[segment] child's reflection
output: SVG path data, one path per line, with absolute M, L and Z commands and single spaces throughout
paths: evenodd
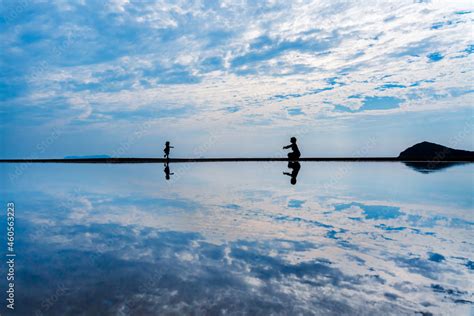
M 170 180 L 170 175 L 172 175 L 175 173 L 170 173 L 169 163 L 167 162 L 165 162 L 164 165 L 165 178 L 166 180 Z
M 300 163 L 297 161 L 293 162 L 291 160 L 288 164 L 288 168 L 292 169 L 291 173 L 287 172 L 284 172 L 282 173 L 291 177 L 291 179 L 290 181 L 292 185 L 295 185 L 297 181 L 297 177 L 301 167 Z

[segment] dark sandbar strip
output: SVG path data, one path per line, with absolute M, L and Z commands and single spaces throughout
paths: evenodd
M 186 163 L 209 162 L 260 162 L 283 161 L 292 161 L 287 158 L 172 158 L 168 160 L 161 158 L 80 158 L 76 159 L 0 159 L 0 163 L 102 163 L 109 164 L 132 163 L 163 163 L 167 162 L 172 163 Z M 316 157 L 310 157 L 306 158 L 301 158 L 297 161 L 335 161 L 358 162 L 431 162 L 424 160 L 402 160 L 396 157 L 330 157 L 326 158 Z M 456 160 L 446 160 L 442 161 L 436 161 L 436 163 L 451 162 L 474 162 L 471 160 L 460 161 Z

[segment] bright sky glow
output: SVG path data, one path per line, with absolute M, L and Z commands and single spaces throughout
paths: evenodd
M 394 155 L 406 147 L 420 141 L 427 140 L 458 148 L 473 149 L 473 1 L 259 1 L 251 3 L 236 1 L 169 2 L 127 1 L 70 1 L 46 2 L 44 1 L 0 1 L 0 129 L 3 157 L 60 157 L 68 155 L 105 154 L 123 156 L 159 156 L 164 141 L 169 140 L 176 146 L 175 156 L 275 156 L 291 135 L 298 135 L 304 156 L 324 156 L 353 155 L 376 138 L 366 155 Z

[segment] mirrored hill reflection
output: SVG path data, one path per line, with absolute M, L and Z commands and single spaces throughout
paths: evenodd
M 356 315 L 379 314 L 397 315 L 432 314 L 469 315 L 473 299 L 471 280 L 474 267 L 472 179 L 474 168 L 470 165 L 463 165 L 428 174 L 416 172 L 401 163 L 305 163 L 304 167 L 282 163 L 269 164 L 265 169 L 258 163 L 244 163 L 169 165 L 170 181 L 163 180 L 162 164 L 114 165 L 107 169 L 97 165 L 30 165 L 22 176 L 0 188 L 2 199 L 15 200 L 19 238 L 16 252 L 22 255 L 22 263 L 16 273 L 18 315 L 88 315 L 213 314 Z M 15 169 L 13 164 L 1 169 L 3 180 Z M 298 185 L 289 184 L 295 171 Z M 280 174 L 288 166 L 287 176 Z
M 432 162 L 403 162 L 406 166 L 411 168 L 416 171 L 422 173 L 430 173 L 435 172 L 442 171 L 448 168 L 465 165 L 469 163 L 461 162 L 442 162 L 434 161 Z

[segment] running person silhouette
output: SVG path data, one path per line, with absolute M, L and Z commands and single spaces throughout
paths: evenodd
M 296 143 L 297 141 L 298 140 L 294 137 L 291 137 L 290 141 L 291 143 L 290 145 L 282 147 L 284 148 L 282 149 L 287 149 L 291 148 L 292 150 L 292 152 L 288 153 L 288 159 L 291 160 L 297 160 L 300 158 L 301 154 L 298 147 Z
M 165 144 L 164 153 L 165 153 L 164 158 L 169 159 L 170 149 L 171 148 L 175 148 L 172 146 L 170 146 L 170 142 L 168 141 L 167 140 Z

